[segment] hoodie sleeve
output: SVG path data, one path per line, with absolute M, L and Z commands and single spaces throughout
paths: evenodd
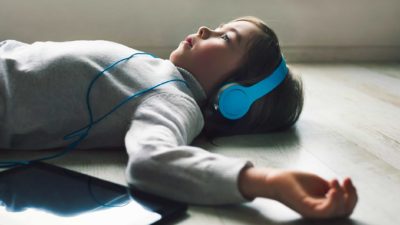
M 163 93 L 151 96 L 139 106 L 135 113 L 129 130 L 125 138 L 125 142 L 129 158 L 126 174 L 128 183 L 142 190 L 168 198 L 192 204 L 202 204 L 211 205 L 239 203 L 249 201 L 241 195 L 238 189 L 238 177 L 241 170 L 245 167 L 252 166 L 251 162 L 241 159 L 228 157 L 210 152 L 198 147 L 188 146 L 200 132 L 204 124 L 200 109 L 194 99 L 187 96 Z

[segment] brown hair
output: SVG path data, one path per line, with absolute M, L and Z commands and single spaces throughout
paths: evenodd
M 219 88 L 213 91 L 211 96 L 203 108 L 203 112 L 205 120 L 205 126 L 202 133 L 208 137 L 225 136 L 238 134 L 261 133 L 287 129 L 293 125 L 298 119 L 301 113 L 303 106 L 303 86 L 301 78 L 294 74 L 290 69 L 284 81 L 271 92 L 254 102 L 249 111 L 243 118 L 236 120 L 230 120 L 223 117 L 214 107 Z M 278 40 L 276 34 L 261 20 L 255 17 L 251 17 L 247 16 L 238 18 L 232 21 L 246 21 L 254 24 L 261 30 L 260 35 L 257 35 L 249 42 L 248 51 L 244 58 L 244 63 L 235 71 L 231 74 L 226 82 L 234 82 L 246 86 L 254 84 L 265 78 L 265 74 L 271 74 L 280 62 L 282 56 Z

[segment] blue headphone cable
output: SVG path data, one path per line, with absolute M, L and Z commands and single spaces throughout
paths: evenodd
M 105 74 L 105 72 L 111 69 L 123 61 L 127 61 L 134 57 L 138 55 L 147 55 L 152 57 L 157 59 L 157 57 L 149 53 L 142 52 L 138 52 L 130 55 L 115 62 L 110 65 L 97 74 L 90 83 L 86 93 L 86 104 L 89 117 L 89 124 L 71 133 L 64 136 L 64 140 L 68 140 L 74 138 L 78 138 L 67 146 L 61 151 L 52 155 L 47 156 L 29 160 L 4 161 L 0 161 L 0 168 L 7 168 L 16 166 L 20 165 L 24 165 L 35 162 L 48 160 L 56 158 L 63 156 L 76 148 L 88 135 L 93 126 L 101 121 L 110 115 L 118 109 L 127 103 L 131 100 L 153 90 L 158 87 L 166 84 L 172 82 L 182 82 L 187 86 L 186 80 L 178 79 L 173 79 L 165 81 L 153 86 L 132 94 L 121 101 L 113 107 L 110 111 L 106 113 L 102 116 L 95 120 L 94 121 L 92 109 L 90 102 L 90 94 L 93 86 L 98 79 Z

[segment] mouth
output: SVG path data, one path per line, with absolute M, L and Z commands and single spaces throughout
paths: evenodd
M 185 40 L 185 41 L 190 47 L 191 49 L 193 46 L 193 41 L 191 37 L 187 37 Z

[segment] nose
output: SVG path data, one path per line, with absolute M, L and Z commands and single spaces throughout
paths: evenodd
M 198 31 L 198 34 L 201 39 L 207 39 L 210 35 L 213 32 L 208 28 L 209 27 L 201 26 Z

